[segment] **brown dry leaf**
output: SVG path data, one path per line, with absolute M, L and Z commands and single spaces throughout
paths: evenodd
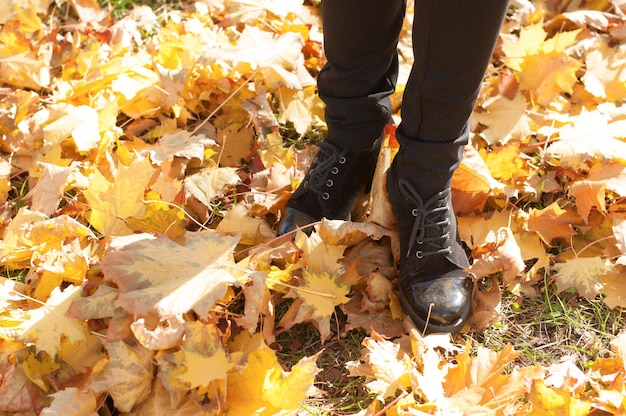
M 541 236 L 545 243 L 550 244 L 553 239 L 564 239 L 567 241 L 578 233 L 571 226 L 580 224 L 582 220 L 579 216 L 570 210 L 561 209 L 557 201 L 542 210 L 532 209 L 527 224 L 528 231 L 535 231 Z
M 390 202 L 387 195 L 386 184 L 387 172 L 399 148 L 399 144 L 395 136 L 395 125 L 387 124 L 385 128 L 380 151 L 378 157 L 374 176 L 370 193 L 370 213 L 368 217 L 368 221 L 378 224 L 387 229 L 391 229 L 396 222 Z
M 217 301 L 222 299 L 230 286 L 239 286 L 239 281 L 232 275 L 236 268 L 233 257 L 233 251 L 238 241 L 236 237 L 223 236 L 215 232 L 187 233 L 185 246 L 176 243 L 166 237 L 154 237 L 144 234 L 140 234 L 126 238 L 118 238 L 119 245 L 111 246 L 104 255 L 101 266 L 106 281 L 116 284 L 119 290 L 119 297 L 115 305 L 126 309 L 129 313 L 141 316 L 154 313 L 161 317 L 182 314 L 192 310 L 204 318 Z
M 75 318 L 84 321 L 92 319 L 99 319 L 112 317 L 114 314 L 114 302 L 118 296 L 118 289 L 104 284 L 99 286 L 95 292 L 89 296 L 74 299 L 66 312 L 66 316 Z
M 525 268 L 525 264 L 519 247 L 510 228 L 506 227 L 502 227 L 496 232 L 490 232 L 487 236 L 483 245 L 473 249 L 473 254 L 475 261 L 467 271 L 477 279 L 481 279 L 486 276 L 499 272 L 502 272 L 503 283 L 505 287 L 515 279 Z
M 614 192 L 620 196 L 626 196 L 626 164 L 617 162 L 606 162 L 593 165 L 585 179 L 572 184 L 570 188 L 570 194 L 576 198 L 576 204 L 578 212 L 587 223 L 592 206 L 595 207 L 601 212 L 606 212 L 606 206 L 605 199 L 607 190 Z
M 113 341 L 105 344 L 108 354 L 108 361 L 103 372 L 92 376 L 89 385 L 90 390 L 98 394 L 106 392 L 112 397 L 116 408 L 123 412 L 130 411 L 136 403 L 140 402 L 148 396 L 152 385 L 153 373 L 153 354 L 140 346 L 131 346 L 122 341 Z
M 375 332 L 389 338 L 395 338 L 404 335 L 406 332 L 402 320 L 405 316 L 400 317 L 396 316 L 387 309 L 376 311 L 372 313 L 363 309 L 363 304 L 362 300 L 363 296 L 361 292 L 355 292 L 348 303 L 342 306 L 342 310 L 347 314 L 347 322 L 344 330 L 346 333 L 355 328 L 362 328 L 370 333 Z
M 145 318 L 140 318 L 131 324 L 130 328 L 137 341 L 146 349 L 155 351 L 160 350 L 164 350 L 178 346 L 182 340 L 185 333 L 185 329 L 181 317 L 174 317 L 163 319 L 155 326 L 148 324 Z
M 48 405 L 49 400 L 46 396 L 46 393 L 29 380 L 20 366 L 15 363 L 10 363 L 8 360 L 0 364 L 0 370 L 2 374 L 2 378 L 0 381 L 0 411 L 6 412 L 10 414 L 16 414 L 32 412 L 40 412 L 44 407 Z
M 558 263 L 553 266 L 555 282 L 559 291 L 565 290 L 569 288 L 575 288 L 580 295 L 588 299 L 594 299 L 603 286 L 599 283 L 599 279 L 603 276 L 611 274 L 615 268 L 611 261 L 596 257 L 577 257 L 566 261 L 565 263 Z
M 475 285 L 472 297 L 472 311 L 469 320 L 469 324 L 473 332 L 474 331 L 481 331 L 491 324 L 498 321 L 500 317 L 501 307 L 501 292 L 499 287 L 499 283 L 495 276 L 490 277 L 491 282 L 490 283 L 491 287 L 486 290 L 481 290 Z

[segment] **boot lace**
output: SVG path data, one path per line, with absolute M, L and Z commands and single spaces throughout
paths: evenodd
M 452 247 L 449 242 L 451 221 L 448 215 L 448 207 L 446 203 L 450 190 L 443 190 L 424 202 L 411 185 L 405 179 L 400 179 L 398 183 L 400 195 L 416 207 L 411 210 L 411 214 L 414 218 L 413 226 L 411 231 L 408 250 L 406 255 L 409 256 L 416 244 L 419 246 L 414 255 L 418 258 L 435 255 L 448 254 L 452 254 Z
M 329 190 L 333 187 L 335 180 L 333 179 L 339 172 L 339 165 L 345 164 L 347 160 L 343 152 L 329 143 L 321 142 L 318 144 L 319 150 L 315 158 L 315 166 L 312 165 L 308 173 L 308 178 L 303 184 L 305 188 L 321 196 L 322 199 L 327 200 L 330 198 Z

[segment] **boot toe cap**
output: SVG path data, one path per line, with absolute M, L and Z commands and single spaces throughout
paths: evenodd
M 400 289 L 400 297 L 403 308 L 419 329 L 427 333 L 443 332 L 456 333 L 460 331 L 466 323 L 469 316 L 471 304 L 472 284 L 469 279 L 459 276 L 447 277 L 443 276 L 433 280 L 414 283 Z

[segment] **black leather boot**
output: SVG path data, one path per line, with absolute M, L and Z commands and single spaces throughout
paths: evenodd
M 390 200 L 397 220 L 400 239 L 401 255 L 399 270 L 399 292 L 402 307 L 419 329 L 426 333 L 445 332 L 455 334 L 461 330 L 469 317 L 473 284 L 464 270 L 470 265 L 458 235 L 456 218 L 452 209 L 450 188 L 446 189 L 436 194 L 425 201 L 419 193 L 409 182 L 398 175 L 395 161 L 389 170 L 387 184 Z
M 279 224 L 278 234 L 283 235 L 296 229 L 318 221 L 323 218 L 332 219 L 349 220 L 352 209 L 359 192 L 364 187 L 369 190 L 373 177 L 381 142 L 379 138 L 370 149 L 362 150 L 343 149 L 331 143 L 325 142 L 318 143 L 319 150 L 312 162 L 302 182 L 287 202 L 285 213 Z M 303 231 L 310 233 L 310 228 Z

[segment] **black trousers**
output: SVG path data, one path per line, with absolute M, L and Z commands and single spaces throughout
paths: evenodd
M 404 92 L 401 113 L 401 122 L 396 132 L 401 148 L 396 158 L 400 175 L 409 178 L 425 197 L 448 186 L 453 170 L 459 165 L 463 148 L 468 139 L 467 123 L 492 54 L 508 4 L 508 0 L 415 0 L 414 10 L 413 35 L 414 64 Z M 345 148 L 362 149 L 369 147 L 380 135 L 385 124 L 391 121 L 391 105 L 389 97 L 394 91 L 398 75 L 397 44 L 406 9 L 406 0 L 321 0 L 325 52 L 328 62 L 318 76 L 318 88 L 321 99 L 325 102 L 328 133 L 326 140 Z

